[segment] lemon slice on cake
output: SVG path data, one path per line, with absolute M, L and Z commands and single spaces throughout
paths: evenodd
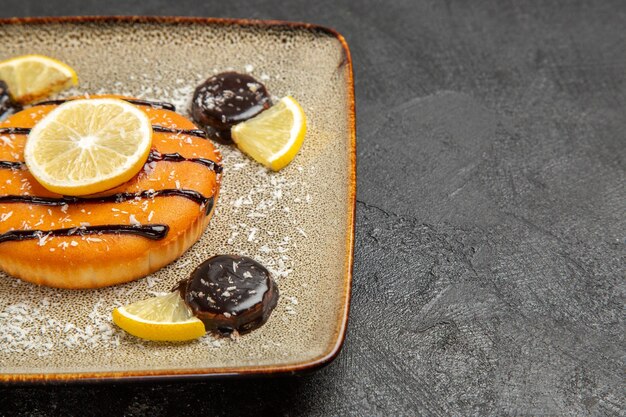
M 306 133 L 306 117 L 300 105 L 294 98 L 288 96 L 283 98 L 276 104 L 269 109 L 250 119 L 237 125 L 232 128 L 232 137 L 238 148 L 260 163 L 275 171 L 282 169 L 294 159 L 302 144 Z
M 203 322 L 194 316 L 177 291 L 168 294 L 140 301 L 114 309 L 112 315 L 114 323 L 127 332 L 142 339 L 157 341 L 185 341 L 195 339 L 204 335 L 206 331 Z
M 23 55 L 0 62 L 0 79 L 7 83 L 11 95 L 14 100 L 22 104 L 27 104 L 46 97 L 52 94 L 78 84 L 78 78 L 76 72 L 71 67 L 64 63 L 55 59 L 41 55 Z
M 141 170 L 148 156 L 152 141 L 152 132 L 151 121 L 145 113 L 133 105 L 118 99 L 104 98 L 100 99 L 85 99 L 69 101 L 57 107 L 36 124 L 29 134 L 24 151 L 26 165 L 37 181 L 50 191 L 73 196 L 93 194 L 113 188 L 129 180 Z

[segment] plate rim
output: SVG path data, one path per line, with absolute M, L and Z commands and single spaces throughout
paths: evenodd
M 347 220 L 346 255 L 344 266 L 344 285 L 342 297 L 342 308 L 339 327 L 334 336 L 334 341 L 324 353 L 313 358 L 285 365 L 241 366 L 218 368 L 139 370 L 104 372 L 32 373 L 24 373 L 0 374 L 0 385 L 23 384 L 27 385 L 38 384 L 125 382 L 163 381 L 254 376 L 294 375 L 313 371 L 321 368 L 333 361 L 338 355 L 345 341 L 350 306 L 353 274 L 356 205 L 356 121 L 353 64 L 349 48 L 345 38 L 334 29 L 316 24 L 293 21 L 199 17 L 165 16 L 61 16 L 59 17 L 17 17 L 0 19 L 0 26 L 13 25 L 69 24 L 80 23 L 100 23 L 123 24 L 134 23 L 212 25 L 311 30 L 328 34 L 339 42 L 344 52 L 344 60 L 347 71 L 347 82 L 346 89 L 348 96 L 349 158 Z

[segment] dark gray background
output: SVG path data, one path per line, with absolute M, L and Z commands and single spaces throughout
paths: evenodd
M 626 3 L 622 1 L 366 1 L 163 1 L 145 2 L 57 0 L 45 2 L 2 0 L 0 16 L 108 14 L 185 15 L 300 20 L 334 27 L 347 37 L 355 62 L 358 129 L 358 195 L 353 299 L 349 331 L 343 351 L 335 362 L 314 374 L 293 378 L 0 389 L 0 415 L 232 415 L 251 414 L 281 416 L 618 415 L 626 414 L 624 298 L 626 215 Z

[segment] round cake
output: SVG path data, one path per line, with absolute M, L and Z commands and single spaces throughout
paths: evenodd
M 135 104 L 148 115 L 153 126 L 152 149 L 143 169 L 129 181 L 113 189 L 94 195 L 77 197 L 63 196 L 49 191 L 35 180 L 24 164 L 24 148 L 30 129 L 56 106 L 58 102 L 36 105 L 16 113 L 0 124 L 0 269 L 13 276 L 36 284 L 64 288 L 95 288 L 118 284 L 144 277 L 173 261 L 198 240 L 209 222 L 218 198 L 221 175 L 221 156 L 210 141 L 190 120 L 171 110 L 171 105 L 118 97 Z

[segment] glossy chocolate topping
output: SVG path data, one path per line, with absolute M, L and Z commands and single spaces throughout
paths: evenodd
M 197 317 L 203 321 L 207 329 L 227 334 L 237 330 L 240 334 L 256 329 L 266 322 L 278 301 L 279 294 L 277 286 L 267 269 L 255 260 L 244 256 L 226 255 L 217 255 L 204 262 L 196 268 L 188 279 L 181 282 L 177 287 L 186 303 L 192 310 Z
M 153 240 L 159 240 L 164 238 L 167 234 L 169 230 L 169 226 L 162 224 L 136 225 L 109 225 L 85 226 L 69 228 L 46 230 L 15 230 L 0 234 L 0 243 L 11 241 L 20 241 L 32 239 L 43 239 L 52 236 L 56 237 L 63 236 L 67 237 L 72 236 L 99 235 L 105 234 L 132 235 L 139 236 Z
M 218 174 L 222 173 L 223 167 L 219 164 L 214 161 L 204 158 L 188 158 L 184 157 L 178 153 L 161 153 L 153 149 L 150 153 L 148 158 L 147 163 L 154 162 L 162 161 L 175 162 L 191 162 L 202 165 L 208 168 Z
M 232 72 L 224 72 L 211 77 L 197 87 L 194 93 L 191 110 L 193 119 L 200 125 L 219 139 L 226 141 L 231 141 L 230 130 L 232 126 L 255 116 L 270 106 L 270 98 L 265 86 L 249 75 Z
M 151 125 L 154 132 L 168 133 L 179 134 L 184 134 L 201 138 L 202 139 L 207 139 L 208 137 L 207 132 L 203 130 L 199 129 L 182 129 L 172 128 L 156 125 Z
M 77 197 L 73 196 L 53 197 L 44 197 L 29 195 L 0 195 L 0 204 L 13 203 L 20 203 L 49 206 L 56 206 L 86 204 L 117 203 L 145 198 L 177 196 L 185 198 L 195 202 L 205 208 L 205 214 L 207 215 L 211 212 L 214 202 L 214 196 L 206 197 L 194 190 L 186 189 L 163 189 L 159 190 L 149 190 L 132 193 L 128 192 L 117 193 L 99 197 Z
M 171 128 L 158 125 L 152 125 L 153 131 L 163 133 L 181 134 L 193 136 L 198 137 L 202 139 L 208 139 L 207 133 L 203 130 L 197 129 L 185 129 Z M 0 130 L 0 134 L 29 134 L 32 128 L 20 127 L 2 127 Z
M 219 174 L 223 171 L 223 167 L 217 162 L 204 158 L 188 158 L 184 157 L 178 153 L 161 153 L 154 149 L 150 151 L 146 164 L 147 163 L 163 161 L 174 162 L 190 162 L 205 166 L 212 171 Z M 26 167 L 25 163 L 21 161 L 10 161 L 0 160 L 0 169 L 21 169 Z M 0 128 L 0 133 L 2 133 L 2 128 Z
M 6 161 L 2 160 L 1 162 L 0 160 L 0 169 L 11 169 L 15 170 L 24 168 L 25 167 L 25 163 L 20 161 Z

